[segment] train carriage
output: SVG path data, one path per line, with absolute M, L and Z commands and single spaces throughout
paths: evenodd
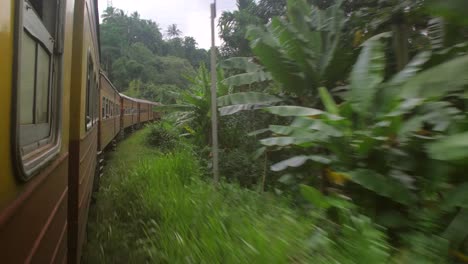
M 137 123 L 137 116 L 135 113 L 137 110 L 137 105 L 136 101 L 132 98 L 123 94 L 120 94 L 121 99 L 122 115 L 121 114 L 122 121 L 122 129 L 126 129 L 133 126 L 133 125 Z
M 98 113 L 97 104 L 99 58 L 97 1 L 85 0 L 68 1 L 28 0 L 0 0 L 0 51 L 2 58 L 0 69 L 0 116 L 0 165 L 2 169 L 0 181 L 0 259 L 5 263 L 74 263 L 79 261 L 79 246 L 84 239 L 84 230 L 89 193 L 85 190 L 91 185 L 95 161 Z
M 102 152 L 109 144 L 112 140 L 116 138 L 120 131 L 121 122 L 120 118 L 121 112 L 121 98 L 119 93 L 107 76 L 101 70 L 100 79 L 101 83 L 100 88 L 100 98 L 101 110 L 100 129 L 99 148 Z
M 71 111 L 70 138 L 69 194 L 68 200 L 69 210 L 68 246 L 70 251 L 68 257 L 68 263 L 74 263 L 79 262 L 82 246 L 85 240 L 87 219 L 97 161 L 98 141 L 99 99 L 99 81 L 100 57 L 98 24 L 99 20 L 97 9 L 97 1 L 85 0 L 75 0 L 74 32 L 73 55 L 73 69 L 70 106 Z
M 93 184 L 96 173 L 98 150 L 102 150 L 123 129 L 152 119 L 149 115 L 138 113 L 152 102 L 138 103 L 136 99 L 119 94 L 107 77 L 100 73 L 100 57 L 97 0 L 0 0 L 0 52 L 2 59 L 0 66 L 0 165 L 2 169 L 0 176 L 0 258 L 2 263 L 79 263 L 83 244 L 86 238 L 86 224 Z

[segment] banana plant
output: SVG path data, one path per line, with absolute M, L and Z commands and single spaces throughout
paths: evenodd
M 344 65 L 350 64 L 346 53 L 339 57 L 335 56 L 343 26 L 346 19 L 340 7 L 342 1 L 338 1 L 326 10 L 321 10 L 310 5 L 304 0 L 288 0 L 287 5 L 287 18 L 276 17 L 265 27 L 252 26 L 248 28 L 247 35 L 255 58 L 232 58 L 223 63 L 222 67 L 244 71 L 243 73 L 232 76 L 224 80 L 224 84 L 232 86 L 250 85 L 256 83 L 273 81 L 274 85 L 279 87 L 282 93 L 277 95 L 285 100 L 292 100 L 301 105 L 313 105 L 317 102 L 318 86 L 335 87 L 337 83 L 344 74 L 336 74 L 335 70 L 342 70 Z M 272 104 L 270 95 L 251 97 L 249 93 L 241 95 L 233 94 L 220 99 L 218 103 L 220 107 L 229 107 L 230 111 L 221 110 L 221 114 L 232 114 L 241 110 L 256 109 Z M 245 102 L 238 101 L 237 106 L 226 104 L 231 96 L 246 98 Z
M 211 113 L 210 108 L 211 103 L 210 78 L 210 74 L 203 64 L 199 67 L 197 75 L 192 78 L 188 78 L 191 84 L 188 90 L 180 92 L 177 96 L 177 104 L 166 105 L 155 107 L 160 111 L 169 112 L 174 113 L 176 118 L 175 122 L 176 126 L 185 127 L 188 133 L 201 138 L 197 139 L 201 145 L 205 145 L 209 143 Z M 219 97 L 228 93 L 230 88 L 219 81 L 217 84 Z M 218 80 L 224 79 L 224 74 L 223 70 L 219 68 L 217 72 L 218 76 Z
M 292 124 L 286 126 L 270 125 L 269 130 L 273 135 L 259 141 L 266 147 L 295 154 L 291 157 L 272 165 L 270 170 L 281 171 L 305 167 L 308 175 L 313 174 L 335 188 L 339 188 L 358 204 L 374 201 L 375 217 L 381 219 L 383 225 L 394 227 L 412 224 L 397 216 L 402 210 L 416 218 L 421 211 L 421 204 L 437 204 L 426 210 L 435 210 L 439 213 L 450 212 L 456 215 L 443 232 L 437 234 L 451 243 L 455 248 L 467 237 L 468 233 L 460 228 L 460 223 L 468 219 L 466 202 L 468 198 L 466 190 L 468 182 L 458 171 L 466 167 L 468 139 L 466 110 L 463 106 L 468 79 L 464 73 L 468 72 L 468 55 L 460 57 L 423 71 L 420 70 L 430 57 L 430 53 L 424 52 L 414 57 L 403 70 L 384 82 L 385 54 L 381 38 L 389 37 L 385 32 L 366 41 L 350 75 L 350 89 L 343 103 L 338 105 L 325 87 L 319 88 L 319 96 L 324 107 L 320 109 L 297 106 L 273 106 L 265 108 L 268 113 L 293 118 Z M 456 182 L 466 182 L 456 189 L 447 184 L 451 175 L 457 176 Z M 375 196 L 362 199 L 362 188 L 366 189 Z M 388 200 L 397 205 L 388 207 Z M 311 164 L 316 169 L 311 171 Z

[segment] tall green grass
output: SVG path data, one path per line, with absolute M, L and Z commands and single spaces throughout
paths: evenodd
M 88 240 L 83 258 L 84 263 L 361 263 L 360 260 L 366 260 L 370 263 L 380 263 L 389 256 L 383 233 L 373 227 L 373 223 L 359 216 L 351 216 L 345 225 L 341 226 L 327 220 L 323 212 L 309 213 L 297 210 L 285 199 L 266 193 L 260 193 L 231 184 L 224 184 L 215 190 L 209 181 L 205 181 L 202 169 L 191 146 L 179 141 L 170 152 L 163 154 L 147 145 L 147 137 L 152 136 L 149 128 L 138 132 L 120 144 L 116 152 L 109 157 L 109 161 L 96 204 L 91 211 L 88 233 Z

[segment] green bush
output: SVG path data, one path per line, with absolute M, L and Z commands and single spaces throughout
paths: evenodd
M 160 150 L 164 152 L 172 150 L 175 146 L 177 142 L 178 135 L 176 130 L 167 123 L 163 122 L 159 122 L 148 125 L 150 130 L 147 136 L 147 143 L 151 146 L 159 148 Z

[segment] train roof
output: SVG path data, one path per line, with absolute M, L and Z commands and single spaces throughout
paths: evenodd
M 114 91 L 120 94 L 116 87 L 113 84 L 108 77 L 105 71 L 101 70 L 100 69 L 100 74 L 106 79 Z
M 124 94 L 120 93 L 120 96 L 129 100 L 140 103 L 144 103 L 154 105 L 162 105 L 159 103 L 150 101 L 143 99 L 139 99 L 128 96 Z

